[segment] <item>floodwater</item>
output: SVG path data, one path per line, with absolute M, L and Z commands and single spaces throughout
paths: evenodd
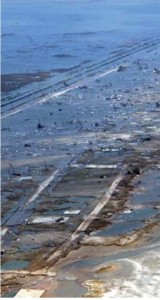
M 29 0 L 22 1 L 18 0 L 7 0 L 2 2 L 2 74 L 10 74 L 42 72 L 50 72 L 53 70 L 72 68 L 86 62 L 94 63 L 107 56 L 118 47 L 125 43 L 128 44 L 159 34 L 159 19 L 160 3 L 154 0 L 134 1 L 120 0 L 110 1 L 106 0 L 98 1 L 90 1 L 92 0 L 80 1 L 76 0 L 56 1 L 49 0 L 45 1 L 41 0 L 37 0 L 33 1 Z
M 155 0 L 132 1 L 128 0 L 81 0 L 54 0 L 3 0 L 2 5 L 2 247 L 3 295 L 12 297 L 22 288 L 40 289 L 44 287 L 45 292 L 44 297 L 132 297 L 160 297 L 159 250 L 160 186 L 159 182 L 160 176 L 160 129 L 160 2 Z M 83 226 L 105 195 L 122 171 L 124 179 L 118 184 L 110 200 L 87 227 Z M 41 277 L 32 273 L 42 266 L 48 268 L 46 272 L 55 272 L 54 278 L 46 273 Z M 59 254 L 59 249 L 65 250 L 65 255 L 60 256 L 55 262 L 52 258 Z M 72 237 L 78 232 L 79 240 L 72 244 Z M 76 229 L 86 227 L 81 233 Z M 19 275 L 21 271 L 27 272 L 23 276 Z

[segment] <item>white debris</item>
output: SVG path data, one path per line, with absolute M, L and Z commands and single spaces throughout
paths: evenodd
M 105 152 L 119 152 L 120 149 L 118 148 L 106 148 L 101 151 Z M 113 139 L 114 139 L 114 138 L 113 137 Z
M 89 164 L 84 167 L 88 168 L 92 168 L 103 169 L 107 169 L 105 168 L 109 169 L 113 169 L 117 168 L 117 164 L 113 165 L 99 165 Z
M 160 132 L 160 129 L 156 126 L 147 126 L 147 130 L 148 129 L 152 130 L 156 132 Z
M 152 208 L 156 209 L 160 209 L 160 205 L 157 205 Z
M 67 215 L 68 214 L 79 214 L 80 210 L 67 210 L 63 213 Z
M 122 212 L 126 214 L 132 213 L 132 210 L 131 209 L 127 209 Z
M 83 168 L 95 169 L 93 168 L 98 169 L 113 169 L 117 168 L 117 164 L 113 165 L 97 164 L 98 165 L 94 164 L 88 164 L 84 165 L 80 164 L 74 164 L 70 167 L 76 168 L 85 167 Z
M 1 236 L 3 236 L 8 232 L 8 228 L 5 228 L 1 229 Z
M 150 121 L 152 119 L 149 117 L 144 117 L 143 120 L 146 121 Z
M 126 133 L 121 133 L 117 134 L 113 134 L 111 138 L 113 140 L 117 139 L 128 140 L 131 138 L 131 134 L 126 134 L 128 133 L 124 134 Z
M 42 290 L 28 289 L 21 289 L 15 296 L 15 298 L 27 298 L 25 297 L 34 298 L 40 298 L 45 291 L 46 290 Z
M 21 177 L 17 180 L 19 181 L 22 182 L 20 181 L 25 181 L 32 180 L 32 176 L 27 176 L 25 177 Z
M 45 216 L 43 217 L 39 216 L 34 218 L 28 223 L 38 224 L 39 223 L 46 223 L 50 224 L 55 223 L 65 223 L 69 218 L 70 217 L 56 216 Z

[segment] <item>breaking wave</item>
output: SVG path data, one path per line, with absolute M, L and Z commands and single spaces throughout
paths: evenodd
M 131 272 L 128 278 L 114 279 L 113 284 L 111 290 L 104 295 L 103 298 L 124 298 L 130 297 L 134 298 L 145 297 L 150 298 L 148 297 L 160 298 L 160 251 L 149 251 L 139 258 L 133 259 L 127 258 L 119 260 L 119 264 L 120 262 L 125 271 L 126 268 L 131 268 Z

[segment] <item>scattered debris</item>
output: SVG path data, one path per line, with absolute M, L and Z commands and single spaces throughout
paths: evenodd
M 42 125 L 39 119 L 39 122 L 37 126 L 38 129 L 41 129 L 45 127 L 45 126 Z
M 36 153 L 30 151 L 25 151 L 24 156 L 20 160 L 25 160 L 28 152 L 34 157 L 34 164 L 36 160 L 36 156 L 40 156 L 42 165 L 36 169 L 28 169 L 29 162 L 24 161 L 27 165 L 27 173 L 25 168 L 21 168 L 22 174 L 16 172 L 17 162 L 15 164 L 16 168 L 11 165 L 13 175 L 20 176 L 19 180 L 10 176 L 10 180 L 9 184 L 5 182 L 4 194 L 4 209 L 9 211 L 8 219 L 12 218 L 14 213 L 15 220 L 17 218 L 20 223 L 14 226 L 10 225 L 8 234 L 5 237 L 8 243 L 7 247 L 10 247 L 11 250 L 16 252 L 10 256 L 16 259 L 25 255 L 27 256 L 29 252 L 33 242 L 34 251 L 33 251 L 30 262 L 34 264 L 35 269 L 40 268 L 44 264 L 47 268 L 52 266 L 53 267 L 54 263 L 69 253 L 69 258 L 72 258 L 72 254 L 70 251 L 79 247 L 78 243 L 84 245 L 112 245 L 122 246 L 122 248 L 114 247 L 110 247 L 113 249 L 118 248 L 118 251 L 124 251 L 126 246 L 133 243 L 142 236 L 137 232 L 131 232 L 130 222 L 131 223 L 139 228 L 144 220 L 148 217 L 148 213 L 144 218 L 143 211 L 135 212 L 135 208 L 131 209 L 128 204 L 128 192 L 135 192 L 134 185 L 127 179 L 135 177 L 134 175 L 141 175 L 142 171 L 145 172 L 141 163 L 141 159 L 146 156 L 146 162 L 150 159 L 152 162 L 151 168 L 153 167 L 154 161 L 155 149 L 151 152 L 148 151 L 148 144 L 154 147 L 154 136 L 149 132 L 153 131 L 153 127 L 147 127 L 146 124 L 150 126 L 156 124 L 153 122 L 158 122 L 158 109 L 154 109 L 160 107 L 156 93 L 154 94 L 155 100 L 151 102 L 152 97 L 149 97 L 154 90 L 148 91 L 146 90 L 152 88 L 144 84 L 144 91 L 139 81 L 138 76 L 135 75 L 139 88 L 139 93 L 136 93 L 138 90 L 134 84 L 134 80 L 129 82 L 128 77 L 126 86 L 125 79 L 118 83 L 118 87 L 116 87 L 116 82 L 112 77 L 115 90 L 107 90 L 103 85 L 103 88 L 100 87 L 101 83 L 99 80 L 96 88 L 99 93 L 97 96 L 96 91 L 92 91 L 93 94 L 89 94 L 91 90 L 87 91 L 87 87 L 84 86 L 79 97 L 81 104 L 73 101 L 77 96 L 75 92 L 72 99 L 72 93 L 67 94 L 63 102 L 57 103 L 59 106 L 52 105 L 51 100 L 49 109 L 43 112 L 43 108 L 37 112 L 42 119 L 42 124 L 39 120 L 38 126 L 36 123 L 38 129 L 44 128 L 43 123 L 44 119 L 49 124 L 46 131 L 43 135 L 43 130 L 36 136 L 38 130 L 33 131 L 36 133 L 32 138 L 32 135 L 30 141 L 34 141 L 34 148 L 37 148 Z M 55 174 L 59 171 L 54 172 L 46 181 L 45 179 L 46 173 L 42 172 L 42 168 L 48 171 L 51 165 L 47 165 L 48 159 L 47 157 L 47 163 L 44 159 L 48 155 L 47 151 L 50 146 L 51 154 L 59 154 L 59 151 L 65 153 L 73 155 L 72 150 L 78 152 L 74 153 L 76 158 L 72 161 L 77 162 L 78 155 L 80 155 L 86 149 L 93 148 L 88 152 L 89 154 L 86 159 L 79 160 L 83 163 L 72 165 L 69 163 L 67 166 L 67 175 L 65 178 Z M 31 147 L 31 144 L 25 142 L 25 138 L 28 138 L 28 132 L 33 129 L 28 126 L 25 127 L 26 132 L 20 128 L 20 132 L 15 132 L 16 140 L 16 150 L 19 156 L 23 147 Z M 87 286 L 89 290 L 86 296 L 102 296 L 105 289 L 102 282 L 93 280 L 85 282 L 85 287 Z M 110 236 L 106 238 L 94 236 L 86 236 L 86 232 L 90 232 L 97 233 L 101 231 L 96 231 L 104 225 L 102 231 L 110 229 L 112 225 L 116 225 L 115 231 L 113 235 L 109 233 Z M 102 276 L 106 276 L 105 272 L 113 272 L 117 270 L 115 265 L 100 265 L 96 271 L 95 277 L 102 273 Z M 43 269 L 37 271 L 29 272 L 26 270 L 9 270 L 14 274 L 22 274 L 24 277 L 28 275 L 43 275 Z M 9 138 L 10 138 L 10 133 L 6 132 L 4 133 L 8 135 L 8 139 L 5 143 L 4 152 L 4 157 L 13 161 L 18 158 L 12 151 L 13 157 L 8 155 L 10 150 L 7 150 Z M 153 211 L 153 209 L 160 209 L 157 199 L 153 199 L 152 205 L 148 204 L 148 208 L 156 217 L 160 211 Z M 28 197 L 28 186 L 32 183 L 22 181 L 27 181 L 32 180 L 32 176 L 21 176 L 26 174 L 33 175 L 36 182 L 36 186 L 32 184 L 32 189 Z M 130 166 L 124 175 L 125 179 L 116 177 L 125 164 Z M 90 196 L 86 197 L 86 189 L 89 190 L 90 176 L 90 172 L 94 175 L 91 179 L 91 193 L 93 192 L 95 197 Z M 55 229 L 64 233 L 64 237 L 57 242 L 58 238 L 55 238 Z M 68 166 L 72 168 L 84 168 L 82 175 L 80 170 L 72 169 L 73 177 L 68 171 Z M 120 72 L 124 71 L 127 67 L 121 64 L 116 71 Z M 58 113 L 56 116 L 56 110 L 62 111 L 59 107 L 63 108 L 62 117 L 58 119 Z M 39 236 L 39 232 L 43 233 L 49 239 L 44 241 Z M 72 106 L 73 110 L 68 115 L 67 103 Z M 120 235 L 121 226 L 125 228 L 126 235 Z M 18 199 L 19 188 L 25 199 Z M 3 255 L 4 263 L 9 258 L 8 253 Z M 153 134 L 154 133 L 158 135 L 158 123 L 156 123 L 157 127 L 155 126 Z M 110 130 L 110 125 L 113 119 L 114 130 Z M 7 232 L 7 228 L 2 228 L 2 235 Z M 104 123 L 107 115 L 107 127 L 104 129 Z M 74 129 L 70 131 L 65 126 L 66 124 L 70 124 L 69 128 Z M 26 231 L 29 236 L 29 242 L 27 245 Z M 38 172 L 40 172 L 43 177 L 42 179 L 37 176 Z M 44 270 L 44 275 L 50 276 L 48 271 Z M 73 192 L 77 195 L 71 198 L 70 193 Z M 100 156 L 95 156 L 95 151 L 100 152 Z M 63 167 L 60 170 L 60 174 L 66 171 Z M 109 218 L 112 222 L 111 225 L 107 227 Z M 143 92 L 147 91 L 147 97 L 143 97 Z M 77 133 L 76 124 L 78 129 L 83 130 L 83 135 L 81 131 Z M 54 122 L 50 116 L 54 115 L 54 119 L 59 121 Z M 71 134 L 73 143 L 71 146 L 68 141 L 71 140 Z M 83 193 L 83 199 L 77 196 L 78 193 L 82 195 Z M 20 115 L 20 120 L 23 120 L 24 114 Z M 5 172 L 4 180 L 6 180 L 8 174 Z M 155 69 L 155 73 L 159 74 L 160 70 Z M 63 120 L 63 115 L 65 114 L 65 107 L 67 114 Z M 153 117 L 152 117 L 150 108 L 153 108 Z M 158 161 L 158 155 L 156 152 L 156 164 Z M 62 141 L 62 134 L 63 136 L 65 130 L 65 137 L 63 137 L 64 144 Z M 115 77 L 123 77 L 121 75 L 115 74 Z M 143 141 L 151 141 L 151 143 L 142 143 Z M 128 90 L 125 88 L 129 88 L 132 87 L 133 91 Z M 62 131 L 57 133 L 58 128 L 62 129 Z M 73 150 L 72 145 L 76 145 L 77 147 Z M 37 190 L 34 189 L 37 188 L 37 182 L 39 182 L 39 186 Z M 115 218 L 110 218 L 116 212 Z M 138 120 L 138 114 L 135 113 L 141 113 L 140 117 Z M 127 214 L 131 214 L 134 209 L 135 213 L 127 216 Z M 91 101 L 95 101 L 97 103 L 93 105 Z M 130 98 L 130 103 L 127 102 L 127 98 Z M 80 116 L 77 122 L 77 113 Z M 137 162 L 132 165 L 133 159 Z M 88 247 L 82 247 L 82 248 L 96 249 Z M 126 105 L 128 105 L 127 109 L 123 109 Z M 134 105 L 134 107 L 130 109 L 130 105 Z M 128 116 L 128 122 L 124 121 Z M 101 126 L 101 130 L 98 130 L 98 126 Z M 96 195 L 95 191 L 96 187 L 98 191 Z M 145 166 L 147 171 L 150 168 Z M 21 136 L 23 133 L 23 138 L 21 141 Z M 67 104 L 63 107 L 62 103 Z M 34 205 L 29 206 L 30 202 Z M 56 95 L 62 95 L 61 92 Z M 134 98 L 134 92 L 137 95 Z M 88 114 L 85 115 L 88 108 Z M 122 152 L 120 147 L 124 148 Z M 131 176 L 126 176 L 127 174 L 131 174 Z M 117 215 L 121 217 L 118 220 Z M 13 133 L 14 135 L 14 129 L 12 126 Z M 117 222 L 113 223 L 116 218 Z M 130 71 L 134 72 L 134 68 Z M 126 94 L 130 92 L 130 96 Z M 46 99 L 42 99 L 47 103 Z M 108 100 L 112 99 L 112 101 L 104 101 Z M 146 119 L 142 117 L 146 115 Z M 55 162 L 55 166 L 57 166 L 57 162 Z M 53 243 L 52 237 L 55 239 Z M 68 274 L 68 278 L 72 275 Z M 63 96 L 60 100 L 63 101 Z M 6 244 L 3 249 L 6 249 Z M 135 152 L 131 150 L 134 148 Z M 101 171 L 100 169 L 107 169 Z M 101 114 L 105 111 L 104 115 Z M 73 120 L 68 123 L 72 118 Z M 113 182 L 112 186 L 109 185 Z M 35 204 L 32 203 L 36 200 Z M 81 212 L 80 217 L 78 214 Z M 65 81 L 63 85 L 66 85 Z M 16 129 L 18 123 L 16 123 Z M 60 141 L 61 145 L 58 145 Z M 84 179 L 81 181 L 81 177 Z M 19 182 L 23 182 L 20 185 Z M 137 222 L 134 222 L 135 218 Z M 6 227 L 8 225 L 4 223 Z M 17 232 L 19 236 L 16 236 Z M 114 236 L 115 233 L 118 236 Z M 38 244 L 39 248 L 36 248 Z M 32 264 L 30 270 L 32 270 Z M 22 286 L 26 288 L 26 285 Z M 85 236 L 82 240 L 80 239 Z M 59 88 L 61 91 L 61 86 Z M 51 98 L 49 94 L 49 99 Z M 72 102 L 74 102 L 73 107 Z M 63 184 L 67 182 L 64 186 Z M 57 196 L 59 192 L 59 197 Z M 140 214 L 143 215 L 139 217 Z M 24 253 L 24 248 L 26 252 Z M 121 193 L 122 188 L 123 192 Z M 97 105 L 97 109 L 95 105 Z M 11 150 L 13 150 L 12 146 Z M 112 181 L 116 180 L 116 182 Z M 97 256 L 96 250 L 95 252 Z M 93 170 L 86 170 L 91 169 Z
M 3 131 L 8 131 L 12 130 L 8 127 L 0 129 Z
M 128 68 L 124 65 L 120 65 L 117 70 L 117 72 L 122 72 Z
M 12 163 L 10 163 L 10 166 L 14 174 L 16 174 L 16 172 L 14 168 Z
M 134 168 L 130 168 L 127 170 L 127 174 L 133 174 L 140 175 L 141 173 L 139 167 L 132 167 Z
M 49 169 L 47 165 L 46 159 L 45 161 L 44 159 L 45 169 L 47 172 Z
M 154 68 L 153 72 L 157 74 L 160 74 L 160 69 Z
M 150 136 L 145 136 L 147 137 L 142 137 L 142 141 L 149 141 L 153 138 Z

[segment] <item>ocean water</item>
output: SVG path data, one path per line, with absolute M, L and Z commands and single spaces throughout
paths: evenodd
M 53 0 L 13 0 L 4 0 L 2 3 L 2 74 L 28 73 L 71 68 L 79 65 L 83 63 L 95 62 L 101 59 L 105 59 L 114 51 L 119 47 L 124 46 L 128 47 L 128 45 L 153 36 L 159 34 L 160 28 L 160 2 L 155 0 L 145 0 L 141 1 L 137 0 L 132 1 L 128 0 L 116 0 L 112 1 L 108 0 Z

